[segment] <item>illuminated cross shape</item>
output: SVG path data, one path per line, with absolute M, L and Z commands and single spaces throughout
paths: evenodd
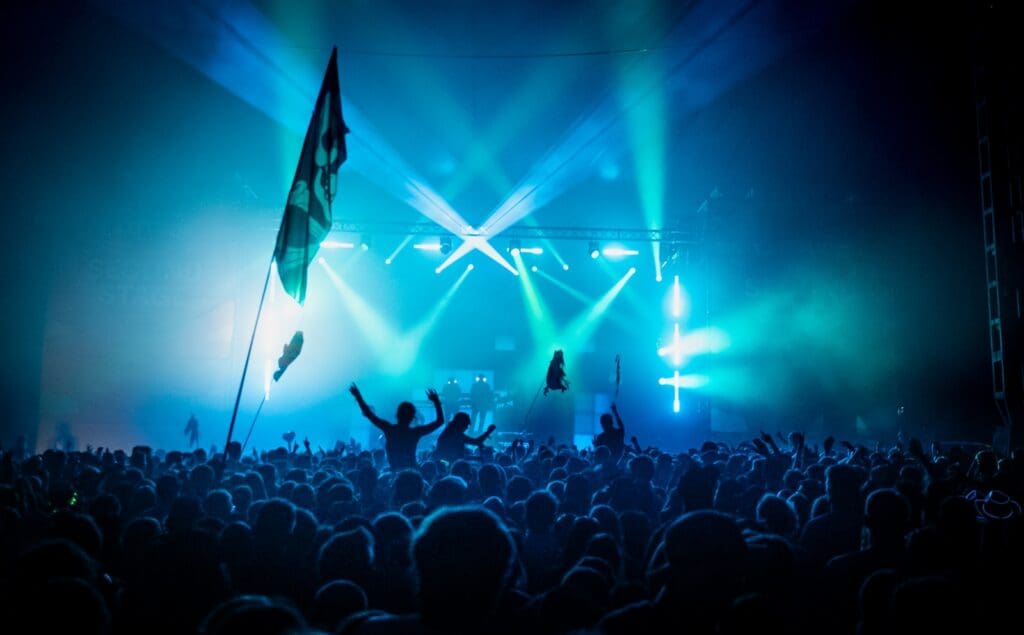
M 671 378 L 659 378 L 659 385 L 671 385 L 674 389 L 673 408 L 673 412 L 677 413 L 680 412 L 680 404 L 679 391 L 682 383 L 682 379 L 678 370 L 676 370 Z
M 659 378 L 659 384 L 664 386 L 668 385 L 674 387 L 673 412 L 680 412 L 680 405 L 679 392 L 680 388 L 692 389 L 699 388 L 708 384 L 709 380 L 708 376 L 695 374 L 681 375 L 677 369 L 670 378 Z
M 658 352 L 659 356 L 671 355 L 672 364 L 679 367 L 682 363 L 684 350 L 683 340 L 680 331 L 679 323 L 677 322 L 674 326 L 672 341 L 669 345 L 659 348 Z

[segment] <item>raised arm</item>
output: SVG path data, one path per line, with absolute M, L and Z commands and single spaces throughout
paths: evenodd
M 490 424 L 484 434 L 477 437 L 466 437 L 466 443 L 471 445 L 482 446 L 486 441 L 493 433 L 496 429 L 496 425 Z
M 426 392 L 427 397 L 435 407 L 436 417 L 434 422 L 416 428 L 421 432 L 421 436 L 427 435 L 433 432 L 442 426 L 445 422 L 442 406 L 438 393 L 432 389 L 428 389 Z
M 611 406 L 611 411 L 614 417 L 619 429 L 624 432 L 625 430 L 623 422 L 618 410 L 616 404 L 612 403 Z
M 352 382 L 349 391 L 356 400 L 359 407 L 363 415 L 375 426 L 383 431 L 389 427 L 389 422 L 377 416 L 366 402 L 356 384 Z

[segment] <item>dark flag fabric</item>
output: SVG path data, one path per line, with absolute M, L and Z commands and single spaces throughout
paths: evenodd
M 337 50 L 333 49 L 306 135 L 277 239 L 274 257 L 282 286 L 286 292 L 302 305 L 306 296 L 309 266 L 332 226 L 331 204 L 336 194 L 338 169 L 347 157 L 345 135 L 348 131 L 342 116 L 337 63 Z
M 301 352 L 304 342 L 303 331 L 296 331 L 289 343 L 284 345 L 282 354 L 278 361 L 278 370 L 273 373 L 273 378 L 275 382 L 280 380 L 281 377 L 287 369 L 298 357 Z

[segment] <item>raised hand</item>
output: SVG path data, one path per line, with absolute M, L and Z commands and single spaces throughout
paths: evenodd
M 352 395 L 358 399 L 361 398 L 361 393 L 357 385 L 354 382 L 350 384 L 349 391 Z
M 488 426 L 487 431 L 489 433 L 493 433 L 496 429 L 496 425 L 492 424 Z
M 618 414 L 618 412 L 616 404 L 613 402 L 610 407 L 611 412 L 615 414 Z
M 439 404 L 440 400 L 439 396 L 436 390 L 432 389 L 426 390 L 426 395 L 429 401 L 435 405 Z
M 834 445 L 835 441 L 834 437 L 830 436 L 824 440 L 823 448 L 826 454 L 830 453 Z
M 304 446 L 307 451 L 310 451 L 310 447 L 311 445 L 309 440 L 306 436 L 303 441 Z

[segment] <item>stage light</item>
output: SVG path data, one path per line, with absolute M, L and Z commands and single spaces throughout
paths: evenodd
M 538 292 L 525 265 L 521 254 L 517 253 L 512 256 L 521 284 L 521 289 L 527 310 L 527 323 L 534 341 L 545 343 L 550 342 L 553 336 L 552 323 L 544 317 L 549 314 L 541 296 Z
M 658 241 L 653 241 L 651 245 L 655 274 L 655 280 L 658 284 L 662 281 L 661 249 L 661 243 Z
M 371 239 L 369 235 L 363 235 L 361 238 L 360 246 L 363 251 L 368 251 L 371 245 Z
M 565 262 L 562 266 L 563 271 L 568 271 L 570 268 L 570 266 L 566 263 Z
M 410 235 L 406 235 L 394 250 L 389 254 L 385 260 L 385 264 L 388 265 L 392 264 L 394 260 L 401 251 L 411 242 L 413 237 Z
M 639 254 L 638 250 L 619 247 L 607 247 L 603 249 L 602 254 L 606 257 L 616 258 L 630 256 L 635 256 Z
M 538 271 L 538 267 L 535 265 L 534 264 L 531 268 L 531 272 L 535 272 L 534 273 Z
M 673 412 L 676 413 L 680 412 L 680 402 L 679 393 L 682 382 L 680 376 L 679 371 L 675 370 L 671 378 L 658 378 L 659 385 L 665 386 L 667 385 L 673 387 Z
M 442 270 L 441 267 L 437 267 L 436 269 L 435 267 L 435 274 L 440 274 Z
M 350 242 L 343 242 L 332 240 L 326 240 L 320 243 L 321 248 L 328 249 L 352 249 L 354 246 L 354 244 Z
M 631 267 L 628 271 L 629 275 L 630 273 L 631 275 L 636 273 L 636 269 L 635 267 Z
M 537 247 L 530 247 L 526 248 L 520 248 L 521 253 L 529 254 L 534 255 L 542 255 L 544 252 L 543 248 Z
M 674 326 L 671 343 L 663 347 L 659 348 L 658 352 L 659 356 L 666 356 L 671 355 L 671 361 L 674 366 L 681 366 L 685 350 L 683 339 L 681 335 L 679 322 L 674 324 Z
M 596 242 L 590 242 L 589 247 L 590 257 L 595 260 L 600 257 L 601 253 Z
M 414 249 L 425 251 L 441 251 L 442 248 L 440 243 L 418 243 L 413 245 Z
M 475 268 L 474 264 L 471 263 L 467 265 L 467 271 L 471 271 Z
M 445 255 L 449 254 L 452 250 L 452 240 L 451 236 L 448 235 L 440 237 L 439 248 L 441 254 Z
M 508 250 L 511 255 L 515 256 L 521 252 L 521 245 L 519 240 L 514 239 L 510 241 Z
M 321 264 L 325 264 L 326 263 L 326 259 L 322 256 L 319 256 L 318 258 L 318 262 Z

